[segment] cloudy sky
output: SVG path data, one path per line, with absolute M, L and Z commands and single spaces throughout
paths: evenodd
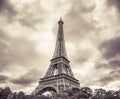
M 97 88 L 101 87 L 111 89 L 116 89 L 120 88 L 120 0 L 50 0 L 0 0 L 0 87 L 10 86 L 13 91 L 17 91 L 21 90 L 27 92 L 25 93 L 30 93 L 38 84 L 39 78 L 42 78 L 46 71 L 50 63 L 50 59 L 52 58 L 55 46 L 56 37 L 57 33 L 58 23 L 57 23 L 61 15 L 64 22 L 64 28 L 66 45 L 68 57 L 71 62 L 71 67 L 76 78 L 80 80 L 81 86 L 87 86 L 93 88 Z

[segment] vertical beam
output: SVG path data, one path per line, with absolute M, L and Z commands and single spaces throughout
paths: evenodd
M 63 89 L 65 90 L 65 82 L 63 77 L 63 86 L 64 88 Z
M 57 78 L 57 92 L 59 92 L 59 87 L 58 89 L 59 85 L 58 80 Z

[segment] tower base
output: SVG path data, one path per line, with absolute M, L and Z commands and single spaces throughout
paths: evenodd
M 43 78 L 39 81 L 39 85 L 37 87 L 32 93 L 32 95 L 40 95 L 47 91 L 58 93 L 61 93 L 65 90 L 75 87 L 79 88 L 80 86 L 79 81 L 78 83 L 78 79 L 77 81 L 76 79 L 69 76 L 65 74 L 62 74 L 58 75 L 52 76 L 44 78 Z

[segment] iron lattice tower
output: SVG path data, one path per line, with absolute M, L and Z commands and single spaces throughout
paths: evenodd
M 69 66 L 70 61 L 68 59 L 65 46 L 64 33 L 63 28 L 63 24 L 64 24 L 61 18 L 58 22 L 58 32 L 57 36 L 55 49 L 53 57 L 51 60 L 50 66 L 49 67 L 44 77 L 40 79 L 39 84 L 36 88 L 32 93 L 32 95 L 38 95 L 46 91 L 63 92 L 63 90 L 64 90 L 74 87 L 79 87 L 79 81 L 76 79 L 75 78 L 71 69 L 70 64 Z

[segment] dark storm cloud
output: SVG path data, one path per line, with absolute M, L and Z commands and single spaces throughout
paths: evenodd
M 109 62 L 109 65 L 112 66 L 110 67 L 114 69 L 115 68 L 120 68 L 120 60 L 113 60 Z
M 112 71 L 108 74 L 110 75 L 106 75 L 99 80 L 98 83 L 99 81 L 101 85 L 104 86 L 109 84 L 109 83 L 120 79 L 120 75 L 119 77 L 120 73 L 120 71 Z
M 107 0 L 107 5 L 110 7 L 115 7 L 117 9 L 117 13 L 119 13 L 120 15 L 120 0 Z
M 68 13 L 64 18 L 65 24 L 65 34 L 67 35 L 66 38 L 71 41 L 71 40 L 76 41 L 80 41 L 80 39 L 84 39 L 85 36 L 90 34 L 92 32 L 98 31 L 98 28 L 96 27 L 97 21 L 92 19 L 93 18 L 90 18 L 92 12 L 96 7 L 94 3 L 92 5 L 88 6 L 85 5 L 87 4 L 82 3 L 81 0 L 75 0 L 72 4 L 72 6 Z M 88 17 L 89 15 L 89 19 Z
M 8 79 L 8 77 L 3 75 L 0 75 L 0 83 L 5 83 Z
M 111 70 L 111 72 L 108 72 L 110 73 L 103 75 L 105 76 L 101 76 L 97 82 L 99 82 L 99 85 L 104 86 L 105 86 L 109 84 L 114 81 L 116 81 L 120 79 L 120 75 L 119 77 L 120 73 L 120 60 L 116 59 L 115 60 L 111 60 L 107 62 L 109 63 L 97 63 L 95 66 L 95 67 L 97 70 L 102 69 L 104 71 Z
M 10 80 L 12 84 L 13 83 L 17 85 L 21 85 L 24 86 L 25 85 L 29 85 L 29 86 L 33 83 L 37 82 L 39 79 L 39 78 L 42 74 L 42 71 L 40 74 L 40 71 L 34 70 L 35 69 L 31 70 L 27 73 L 20 77 L 16 79 L 12 79 Z
M 114 38 L 109 40 L 103 41 L 103 42 L 100 46 L 100 48 L 102 52 L 104 58 L 108 59 L 113 58 L 120 55 L 120 37 L 116 37 L 118 38 Z
M 95 68 L 98 69 L 102 69 L 106 70 L 107 69 L 119 71 L 120 69 L 120 60 L 116 59 L 108 61 L 108 63 L 96 63 Z
M 16 15 L 17 12 L 16 11 L 14 7 L 10 2 L 9 0 L 0 0 L 0 15 L 8 16 L 9 20 L 12 16 Z
M 108 40 L 103 41 L 100 45 L 100 50 L 103 57 L 102 58 L 106 60 L 105 64 L 104 61 L 99 63 L 96 63 L 95 68 L 97 69 L 101 69 L 105 71 L 109 70 L 113 71 L 111 72 L 107 75 L 101 78 L 99 81 L 102 85 L 106 85 L 113 81 L 119 80 L 120 79 L 119 74 L 120 76 L 120 58 L 119 60 L 120 52 L 120 37 L 116 37 Z
M 8 35 L 4 35 L 7 34 L 1 30 L 0 33 L 0 71 L 1 71 L 7 67 L 8 66 L 12 64 L 20 65 L 22 66 L 26 65 L 30 65 L 32 61 L 38 58 L 38 56 L 34 49 L 34 43 L 30 41 L 29 41 L 26 39 L 21 37 L 17 38 L 14 38 Z
M 18 79 L 11 80 L 12 83 L 19 85 L 24 85 L 22 86 L 27 85 L 31 85 L 29 84 L 33 83 L 33 79 L 23 78 L 25 76 L 22 77 Z

